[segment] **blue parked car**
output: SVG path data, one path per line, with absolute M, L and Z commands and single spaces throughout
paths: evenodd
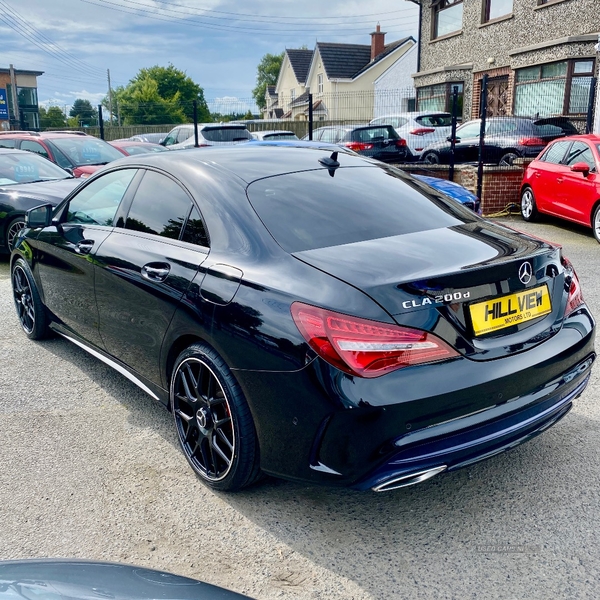
M 413 174 L 413 177 L 425 183 L 466 206 L 478 214 L 481 214 L 480 201 L 477 196 L 459 184 L 449 181 L 430 176 L 416 175 Z

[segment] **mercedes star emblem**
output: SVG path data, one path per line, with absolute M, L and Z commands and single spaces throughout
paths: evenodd
M 531 264 L 529 262 L 525 262 L 520 266 L 518 275 L 521 282 L 525 285 L 529 283 L 532 277 L 533 273 Z

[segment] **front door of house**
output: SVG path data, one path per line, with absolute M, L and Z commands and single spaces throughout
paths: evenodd
M 490 78 L 487 80 L 487 116 L 505 116 L 510 114 L 509 97 L 509 82 L 508 75 Z

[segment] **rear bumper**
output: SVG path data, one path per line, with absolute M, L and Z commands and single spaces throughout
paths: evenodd
M 530 440 L 556 423 L 572 409 L 572 402 L 583 392 L 589 381 L 591 366 L 595 357 L 591 356 L 576 367 L 566 378 L 572 377 L 577 380 L 574 386 L 564 385 L 551 397 L 540 403 L 522 409 L 478 426 L 468 427 L 468 418 L 464 419 L 467 423 L 455 423 L 456 430 L 444 436 L 444 426 L 430 428 L 429 437 L 426 441 L 411 441 L 410 436 L 404 436 L 394 442 L 400 451 L 352 487 L 359 490 L 385 491 L 423 481 L 423 474 L 451 471 L 489 458 Z

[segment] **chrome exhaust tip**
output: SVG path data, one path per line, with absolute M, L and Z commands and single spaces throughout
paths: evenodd
M 373 487 L 372 490 L 376 492 L 380 492 L 389 491 L 417 484 L 427 480 L 444 471 L 447 469 L 447 465 L 442 465 L 440 466 L 410 474 L 403 475 L 398 477 L 393 477 Z

